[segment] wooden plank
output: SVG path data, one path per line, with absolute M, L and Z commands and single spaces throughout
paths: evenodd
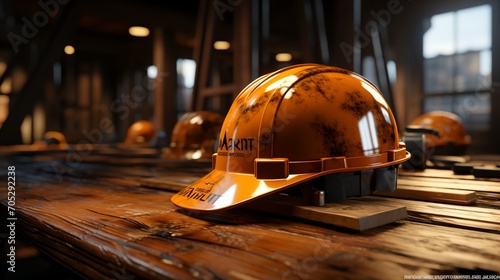
M 478 199 L 477 201 L 477 205 L 483 207 L 488 207 L 496 209 L 500 209 L 500 193 L 494 193 L 478 192 L 477 195 Z
M 405 205 L 409 215 L 407 219 L 359 232 L 314 222 L 304 223 L 303 219 L 259 213 L 238 208 L 223 212 L 212 213 L 188 212 L 178 209 L 169 202 L 173 193 L 137 187 L 144 180 L 157 178 L 159 184 L 173 182 L 174 187 L 184 187 L 189 181 L 204 173 L 193 167 L 190 172 L 157 166 L 125 166 L 81 163 L 64 179 L 73 181 L 57 181 L 51 172 L 45 172 L 44 166 L 50 168 L 50 162 L 26 162 L 16 164 L 16 194 L 17 232 L 24 235 L 40 249 L 91 279 L 130 279 L 134 278 L 161 279 L 169 278 L 236 279 L 326 279 L 339 278 L 362 279 L 370 278 L 391 279 L 413 274 L 500 274 L 500 207 L 490 204 L 485 208 L 480 200 L 498 201 L 499 192 L 478 192 L 479 202 L 473 206 L 466 206 L 378 197 L 362 197 L 364 204 L 374 205 L 378 201 L 387 207 Z M 476 181 L 453 179 L 421 177 L 417 181 L 438 186 L 441 182 L 451 185 L 476 185 Z M 0 192 L 0 214 L 6 214 L 6 192 Z M 477 185 L 494 187 L 494 183 L 479 180 Z M 0 174 L 6 180 L 5 168 Z M 111 184 L 99 184 L 103 179 Z M 413 177 L 404 179 L 411 182 Z
M 137 178 L 115 178 L 99 177 L 101 178 L 96 178 L 98 181 L 105 182 L 122 186 L 137 187 L 142 187 L 142 185 Z
M 421 172 L 413 171 L 400 170 L 398 174 L 402 177 L 408 176 L 409 177 L 423 177 L 432 178 L 430 177 L 437 178 L 454 179 L 467 180 L 472 180 L 476 182 L 481 181 L 496 182 L 500 182 L 500 179 L 496 178 L 477 178 L 472 175 L 458 175 L 451 170 L 431 169 L 427 169 Z
M 146 147 L 138 145 L 137 146 L 131 145 L 121 144 L 116 147 L 101 147 L 92 151 L 92 154 L 97 155 L 111 156 L 108 158 L 112 159 L 114 157 L 126 157 L 130 158 L 134 157 L 151 158 L 159 157 L 161 155 L 161 151 L 159 149 Z
M 202 159 L 198 160 L 184 160 L 166 159 L 158 158 L 136 157 L 126 157 L 122 158 L 99 155 L 90 155 L 83 157 L 82 162 L 86 163 L 119 166 L 131 166 L 136 165 L 141 166 L 154 166 L 166 168 L 176 168 L 174 169 L 183 168 L 203 168 L 207 169 L 207 174 L 211 169 L 212 164 L 211 160 Z
M 406 206 L 411 213 L 410 219 L 416 218 L 415 220 L 425 222 L 420 217 L 427 217 L 429 223 L 437 222 L 442 223 L 443 221 L 448 225 L 453 225 L 487 231 L 493 231 L 498 230 L 498 222 L 494 222 L 500 217 L 500 211 L 496 209 L 492 209 L 473 207 L 452 206 L 443 204 L 434 203 L 430 204 L 425 202 L 406 200 L 397 200 L 397 206 Z M 102 168 L 99 166 L 88 171 L 89 179 L 93 177 L 96 181 L 105 180 L 105 178 L 109 178 L 110 182 L 126 186 L 144 186 L 166 190 L 177 191 L 188 185 L 193 181 L 202 176 L 189 173 L 174 172 L 167 176 L 153 177 L 158 174 L 150 169 L 143 170 L 140 168 L 125 168 L 120 172 L 118 167 L 112 167 Z M 128 175 L 130 182 L 123 183 L 113 176 L 121 177 L 123 173 Z M 394 206 L 391 201 L 386 199 L 385 202 L 388 206 Z M 132 175 L 145 175 L 142 177 L 136 177 L 136 179 L 130 179 Z M 97 177 L 106 175 L 109 177 Z M 489 204 L 494 206 L 495 202 Z
M 475 203 L 477 200 L 476 193 L 473 191 L 456 190 L 450 189 L 445 189 L 426 187 L 418 187 L 402 185 L 399 185 L 395 191 L 384 191 L 378 190 L 374 192 L 374 195 L 379 196 L 408 199 L 413 199 L 426 201 L 446 203 L 464 205 L 469 205 Z
M 191 174 L 183 173 L 185 174 L 177 173 L 172 175 L 163 177 L 158 177 L 142 179 L 140 181 L 141 186 L 156 188 L 165 190 L 174 191 L 179 191 L 199 180 L 201 176 L 194 176 Z
M 67 152 L 67 147 L 63 147 L 56 145 L 49 146 L 37 145 L 13 145 L 1 146 L 0 144 L 0 156 L 5 157 L 12 156 L 10 157 L 17 156 L 26 156 L 47 155 L 62 154 Z
M 404 200 L 389 198 L 385 198 L 385 203 L 388 205 L 400 205 L 402 204 L 406 206 L 410 220 L 431 223 L 436 223 L 448 226 L 460 227 L 473 229 L 481 231 L 500 233 L 500 209 L 473 207 L 475 206 L 454 205 L 439 203 L 430 203 L 422 201 Z
M 454 274 L 477 270 L 500 272 L 500 235 L 454 228 L 420 224 L 404 221 L 358 233 L 342 231 L 338 229 L 311 224 L 305 224 L 299 221 L 257 214 L 239 209 L 216 213 L 192 213 L 179 210 L 168 201 L 172 193 L 144 189 L 64 183 L 58 184 L 31 183 L 26 185 L 20 181 L 17 201 L 18 232 L 24 231 L 33 243 L 38 247 L 92 279 L 136 277 L 151 279 L 177 278 L 226 279 L 274 279 L 278 278 L 319 279 L 346 278 L 356 279 L 379 278 L 397 278 L 411 274 Z M 0 193 L 0 208 L 6 208 L 6 193 Z
M 273 195 L 252 202 L 243 206 L 245 208 L 267 213 L 291 216 L 324 223 L 354 230 L 362 231 L 394 222 L 403 219 L 407 218 L 407 212 L 405 207 L 401 205 L 397 206 L 393 204 L 389 205 L 384 204 L 383 198 L 375 200 L 369 197 L 357 198 L 351 198 L 341 202 L 325 204 L 323 207 L 305 205 L 304 199 L 279 195 Z
M 189 173 L 193 177 L 200 178 L 209 171 L 204 163 L 183 163 L 176 165 L 169 163 L 165 169 L 162 165 L 141 165 L 137 166 L 133 165 L 120 165 L 92 164 L 87 162 L 67 167 L 66 175 L 83 179 L 104 178 L 123 178 L 127 177 L 131 179 L 135 177 L 138 180 L 145 178 L 164 177 L 169 176 L 170 178 L 174 178 L 178 175 L 186 175 Z M 51 166 L 51 161 L 46 163 L 38 164 L 38 170 L 51 175 L 58 171 Z M 27 168 L 28 173 L 32 173 L 32 168 Z M 174 167 L 176 168 L 170 168 L 170 164 Z
M 494 201 L 487 206 L 493 208 L 466 207 L 450 208 L 442 204 L 430 204 L 423 202 L 407 200 L 405 201 L 398 201 L 398 205 L 404 204 L 411 213 L 410 219 L 417 216 L 416 220 L 422 221 L 420 217 L 428 217 L 429 223 L 436 222 L 442 223 L 444 221 L 446 225 L 452 225 L 476 229 L 483 231 L 498 231 L 498 217 L 500 217 L 500 213 L 495 203 L 495 197 L 491 197 Z M 99 176 L 104 176 L 110 179 L 112 183 L 128 186 L 148 186 L 176 191 L 180 188 L 184 187 L 201 175 L 187 173 L 183 173 L 185 177 L 177 181 L 175 172 L 168 175 L 151 168 L 123 167 L 109 166 L 105 167 L 99 165 L 95 166 L 88 166 L 82 169 L 87 171 L 84 178 L 92 179 L 93 178 L 97 181 L 101 180 Z M 132 182 L 124 183 L 117 181 L 116 177 L 123 178 L 125 173 Z M 159 176 L 163 179 L 153 180 L 158 174 L 164 174 Z M 147 179 L 152 179 L 149 183 Z M 484 198 L 482 203 L 485 203 Z M 129 177 L 136 176 L 136 178 Z
M 473 191 L 480 191 L 485 192 L 500 193 L 500 186 L 497 182 L 477 181 L 473 181 L 457 180 L 441 178 L 398 178 L 398 186 L 423 187 L 430 187 L 446 189 L 466 190 Z

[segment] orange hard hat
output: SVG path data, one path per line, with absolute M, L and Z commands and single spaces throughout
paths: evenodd
M 221 130 L 217 153 L 213 155 L 213 170 L 195 183 L 174 195 L 171 200 L 177 206 L 188 209 L 206 211 L 224 209 L 238 205 L 264 195 L 273 193 L 327 174 L 353 172 L 397 166 L 411 157 L 399 139 L 396 122 L 390 108 L 377 88 L 361 75 L 340 68 L 315 64 L 302 64 L 284 68 L 275 72 L 260 77 L 246 87 L 235 99 L 225 119 Z
M 48 131 L 44 133 L 43 137 L 43 141 L 47 143 L 48 145 L 55 144 L 59 145 L 63 145 L 67 144 L 66 138 L 65 137 L 61 132 L 55 131 Z
M 38 140 L 33 143 L 33 147 L 38 150 L 42 150 L 53 149 L 57 150 L 62 149 L 66 149 L 68 146 L 67 141 L 65 137 L 61 132 L 55 131 L 46 131 L 43 136 L 42 139 Z
M 439 136 L 431 134 L 425 136 L 426 147 L 429 148 L 444 146 L 465 146 L 471 144 L 471 139 L 469 135 L 467 135 L 461 119 L 459 116 L 453 113 L 445 111 L 432 111 L 419 116 L 410 123 L 409 127 L 420 127 L 426 129 L 431 129 L 439 133 Z
M 222 116 L 216 113 L 207 111 L 198 111 L 184 114 L 175 125 L 172 132 L 171 141 L 168 149 L 163 154 L 163 158 L 190 159 L 198 159 L 203 158 L 210 159 L 215 150 L 216 142 L 224 120 Z
M 151 142 L 155 135 L 155 129 L 153 124 L 149 121 L 144 120 L 140 120 L 135 122 L 131 125 L 127 131 L 127 135 L 125 141 L 126 144 L 147 144 Z

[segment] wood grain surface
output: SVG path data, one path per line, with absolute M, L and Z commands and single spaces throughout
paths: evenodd
M 452 274 L 461 275 L 500 275 L 500 208 L 497 204 L 498 182 L 481 180 L 483 189 L 473 181 L 469 185 L 478 193 L 478 203 L 471 205 L 456 205 L 406 199 L 382 198 L 385 206 L 405 206 L 408 212 L 408 219 L 359 232 L 288 216 L 265 213 L 240 208 L 214 213 L 187 212 L 176 207 L 169 201 L 174 192 L 144 184 L 161 177 L 161 182 L 170 182 L 175 185 L 204 174 L 205 170 L 186 166 L 178 168 L 148 165 L 97 163 L 82 163 L 59 175 L 52 167 L 53 161 L 1 162 L 0 180 L 6 182 L 6 166 L 16 164 L 16 199 L 17 231 L 35 246 L 88 279 L 401 279 L 406 275 L 435 275 Z M 399 178 L 411 182 L 429 182 L 426 187 L 439 188 L 441 178 L 467 186 L 471 178 L 436 176 L 432 170 L 427 178 L 424 173 L 414 176 L 405 174 Z M 7 193 L 0 192 L 0 212 L 5 215 Z
M 408 186 L 400 183 L 395 191 L 384 191 L 378 190 L 374 192 L 374 195 L 379 196 L 391 197 L 398 198 L 437 202 L 454 204 L 465 205 L 469 205 L 475 203 L 477 200 L 476 193 L 472 191 L 449 189 L 445 189 L 433 187 L 421 186 Z

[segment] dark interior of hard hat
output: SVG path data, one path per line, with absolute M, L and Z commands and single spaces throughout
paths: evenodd
M 412 158 L 403 164 L 403 168 L 409 170 L 424 170 L 425 168 L 448 169 L 452 169 L 455 164 L 468 162 L 468 157 L 464 156 L 466 152 L 467 145 L 458 145 L 452 142 L 449 142 L 445 145 L 429 147 L 426 147 L 426 135 L 433 135 L 437 137 L 441 137 L 440 133 L 431 127 L 427 127 L 418 125 L 408 125 L 405 129 L 403 140 L 405 142 L 407 150 L 412 154 Z
M 53 137 L 45 138 L 45 136 L 42 140 L 47 144 L 49 145 L 56 144 L 61 144 L 60 140 L 57 139 Z
M 320 177 L 300 184 L 284 190 L 280 193 L 285 195 L 302 196 L 306 204 L 318 206 L 322 206 L 326 203 L 332 203 L 341 201 L 351 197 L 358 197 L 372 194 L 375 190 L 384 190 L 395 191 L 397 184 L 397 166 L 390 166 L 388 167 L 370 170 L 364 170 L 346 173 L 337 173 L 325 175 Z

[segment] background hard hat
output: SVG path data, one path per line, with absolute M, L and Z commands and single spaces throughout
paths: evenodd
M 215 151 L 217 138 L 222 126 L 223 121 L 223 117 L 216 113 L 207 111 L 199 111 L 195 112 L 189 112 L 183 115 L 176 124 L 173 129 L 169 147 L 163 154 L 163 158 L 190 159 L 201 159 L 199 158 L 211 159 L 212 155 Z
M 358 74 L 339 68 L 314 64 L 304 64 L 285 68 L 258 78 L 244 89 L 234 101 L 226 117 L 221 130 L 218 150 L 213 159 L 213 170 L 209 174 L 172 197 L 173 203 L 184 208 L 198 210 L 216 210 L 231 207 L 266 194 L 273 193 L 289 187 L 327 174 L 349 172 L 394 166 L 410 158 L 404 147 L 400 145 L 396 122 L 390 109 L 380 92 L 373 84 Z
M 438 132 L 440 136 L 432 135 L 433 134 L 426 135 L 425 142 L 427 148 L 433 148 L 447 146 L 453 146 L 457 147 L 470 145 L 471 139 L 469 135 L 467 135 L 461 119 L 459 116 L 453 113 L 445 111 L 433 111 L 424 114 L 411 121 L 410 126 L 416 126 L 433 130 Z
M 55 131 L 46 131 L 43 136 L 42 139 L 38 140 L 33 143 L 33 147 L 38 150 L 42 150 L 53 149 L 57 150 L 62 149 L 67 149 L 68 146 L 67 141 L 65 137 L 61 132 Z
M 125 141 L 126 144 L 149 144 L 153 139 L 155 135 L 155 129 L 153 124 L 149 121 L 143 120 L 139 120 L 131 125 L 127 131 L 127 135 Z
M 68 143 L 67 142 L 65 136 L 61 133 L 57 131 L 48 131 L 44 133 L 43 138 L 42 140 L 49 145 L 54 144 L 60 145 L 64 145 Z

